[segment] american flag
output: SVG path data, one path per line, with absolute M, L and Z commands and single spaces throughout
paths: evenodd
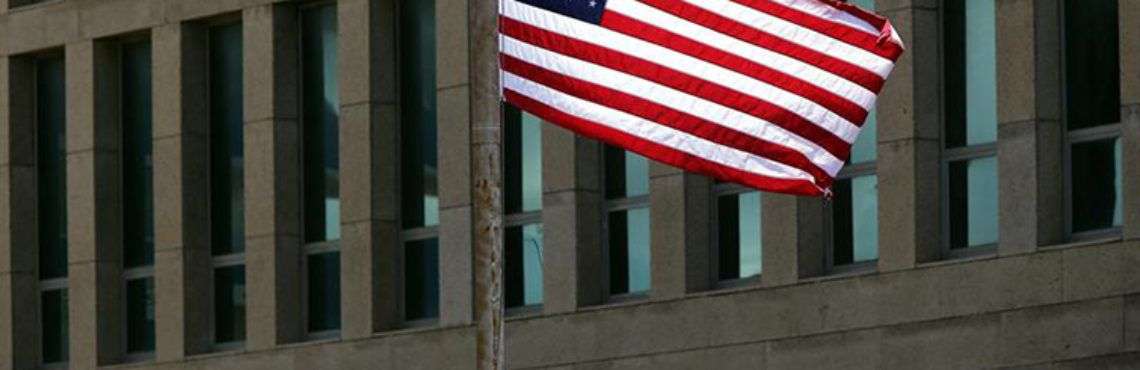
M 838 0 L 500 0 L 500 52 L 502 93 L 504 100 L 549 122 L 680 168 L 763 190 L 806 195 L 827 195 L 835 177 L 849 156 L 853 144 L 886 79 L 904 49 L 900 38 L 886 19 Z

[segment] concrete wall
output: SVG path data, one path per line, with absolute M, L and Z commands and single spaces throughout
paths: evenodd
M 71 368 L 209 369 L 472 368 L 475 354 L 472 318 L 470 68 L 466 1 L 436 0 L 438 129 L 439 134 L 441 317 L 433 326 L 408 329 L 403 321 L 398 186 L 397 0 L 339 0 L 341 128 L 342 264 L 342 328 L 339 338 L 305 343 L 300 309 L 298 198 L 296 87 L 294 3 L 271 0 L 58 0 L 11 10 L 0 0 L 0 370 L 37 368 L 40 357 L 34 221 L 35 169 L 27 56 L 49 49 L 63 49 L 68 67 L 69 195 Z M 764 275 L 754 284 L 716 290 L 710 276 L 710 180 L 655 164 L 651 172 L 653 290 L 641 301 L 604 303 L 599 144 L 550 125 L 543 127 L 545 307 L 507 318 L 508 365 L 513 368 L 596 369 L 621 368 L 1134 368 L 1140 365 L 1140 195 L 1140 166 L 1125 165 L 1125 226 L 1104 240 L 1071 243 L 1064 234 L 1059 62 L 1059 0 L 998 0 L 1000 243 L 995 253 L 948 261 L 941 254 L 941 101 L 939 0 L 878 0 L 877 7 L 894 22 L 909 48 L 879 102 L 880 260 L 873 270 L 829 276 L 822 270 L 821 205 L 817 199 L 764 195 Z M 209 334 L 212 313 L 205 169 L 205 46 L 201 22 L 220 16 L 241 17 L 245 25 L 245 121 L 247 202 L 248 339 L 243 349 L 213 354 Z M 123 365 L 121 309 L 115 183 L 101 175 L 116 171 L 115 111 L 100 89 L 111 84 L 101 40 L 148 30 L 154 49 L 156 256 L 155 262 L 157 347 L 153 359 Z M 1140 1 L 1120 1 L 1123 132 L 1126 164 L 1140 163 Z

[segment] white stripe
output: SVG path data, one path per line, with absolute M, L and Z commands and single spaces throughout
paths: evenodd
M 817 103 L 737 72 L 674 51 L 661 46 L 590 24 L 573 19 L 512 0 L 505 0 L 503 8 L 503 15 L 527 24 L 576 39 L 582 40 L 662 65 L 668 68 L 685 73 L 770 103 L 793 113 L 827 130 L 848 143 L 853 143 L 858 135 L 859 127 Z
M 766 49 L 700 25 L 640 2 L 630 1 L 614 1 L 608 4 L 607 9 L 684 36 L 706 45 L 782 72 L 840 96 L 869 111 L 874 105 L 876 94 L 858 84 L 808 63 Z
M 619 111 L 565 94 L 508 72 L 503 72 L 503 87 L 540 102 L 568 114 L 692 155 L 735 169 L 767 177 L 814 182 L 814 177 L 806 172 L 779 162 L 719 144 Z
M 817 0 L 770 0 L 772 1 L 803 12 L 812 15 L 825 21 L 842 24 L 877 37 L 881 33 L 877 28 L 864 20 L 844 11 L 823 3 Z
M 682 0 L 691 5 L 696 6 L 725 17 L 824 54 L 840 59 L 861 67 L 884 78 L 888 76 L 893 67 L 893 61 L 856 46 L 844 42 L 799 25 L 737 3 L 726 0 Z M 620 1 L 633 1 L 631 0 L 616 0 Z
M 759 118 L 689 94 L 635 76 L 560 54 L 502 35 L 500 39 L 500 47 L 503 53 L 553 72 L 593 83 L 675 109 L 771 143 L 783 146 L 801 153 L 831 176 L 835 175 L 843 166 L 844 162 L 814 142 L 803 138 L 778 126 Z

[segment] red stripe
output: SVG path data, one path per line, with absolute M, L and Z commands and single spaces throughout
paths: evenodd
M 631 114 L 708 140 L 720 144 L 725 145 L 783 163 L 809 173 L 815 178 L 816 183 L 825 188 L 830 187 L 832 180 L 831 176 L 807 158 L 803 153 L 781 145 L 775 144 L 669 107 L 641 98 L 586 81 L 554 72 L 507 55 L 501 55 L 502 69 L 537 83 L 576 97 Z
M 751 26 L 689 4 L 674 0 L 642 0 L 642 2 L 692 22 L 755 45 L 808 63 L 858 84 L 877 94 L 884 83 L 884 78 L 858 65 L 803 46 L 780 37 L 759 30 Z M 606 25 L 607 19 L 616 12 L 605 12 L 601 24 Z
M 503 92 L 506 101 L 517 107 L 537 116 L 545 121 L 555 124 L 591 138 L 638 153 L 651 159 L 689 171 L 702 174 L 752 187 L 760 190 L 814 196 L 822 195 L 821 190 L 810 181 L 782 179 L 764 176 L 744 171 L 717 163 L 668 147 L 656 142 L 638 137 L 561 111 L 506 88 Z
M 858 126 L 862 126 L 868 113 L 865 109 L 850 100 L 811 83 L 744 58 L 709 46 L 686 37 L 616 12 L 608 12 L 602 25 L 615 31 L 635 37 L 726 68 L 752 77 L 817 103 Z
M 766 120 L 811 141 L 815 142 L 841 160 L 846 160 L 849 154 L 851 145 L 829 131 L 779 106 L 713 83 L 666 67 L 610 49 L 542 29 L 505 17 L 500 17 L 500 29 L 503 34 L 545 49 L 565 55 L 571 55 L 579 59 L 646 79 L 657 83 L 734 109 Z
M 731 0 L 733 1 L 759 11 L 785 20 L 826 35 L 843 42 L 863 49 L 893 61 L 897 60 L 903 51 L 901 46 L 892 42 L 879 42 L 880 35 L 872 35 L 848 25 L 824 19 L 815 15 L 769 0 Z M 848 12 L 857 17 L 863 19 L 862 14 Z M 847 12 L 844 8 L 838 10 Z M 868 22 L 874 26 L 874 22 Z

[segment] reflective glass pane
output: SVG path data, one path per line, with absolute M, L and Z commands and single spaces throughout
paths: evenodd
M 209 33 L 209 76 L 210 144 L 211 218 L 212 250 L 215 255 L 244 252 L 244 217 L 243 142 L 242 29 L 240 23 L 211 27 Z
M 994 142 L 996 138 L 996 35 L 995 6 L 993 0 L 946 0 L 944 14 L 944 41 L 946 93 L 946 146 L 959 147 Z
M 648 159 L 637 154 L 620 149 L 606 144 L 604 161 L 605 167 L 606 197 L 612 199 L 644 195 L 648 194 L 649 188 L 649 163 Z
M 122 69 L 120 74 L 122 79 L 120 93 L 122 104 L 121 114 L 123 149 L 123 170 L 124 264 L 127 268 L 154 264 L 154 235 L 151 126 L 152 122 L 151 83 L 151 48 L 149 40 L 122 45 L 121 52 Z
M 835 197 L 832 201 L 833 251 L 832 265 L 839 266 L 854 263 L 877 260 L 878 230 L 877 205 L 878 201 L 877 186 L 877 176 L 871 175 L 836 181 L 834 188 Z
M 1073 130 L 1120 122 L 1120 73 L 1118 0 L 1064 0 L 1065 69 L 1066 105 L 1065 109 L 1068 128 Z
M 339 102 L 337 76 L 337 29 L 336 8 L 334 4 L 304 9 L 301 16 L 302 92 L 304 170 L 305 242 L 316 242 L 340 239 L 339 152 L 338 138 Z
M 542 224 L 531 224 L 523 226 L 507 228 L 505 238 L 505 298 L 507 307 L 516 307 L 542 304 L 543 300 L 542 272 L 543 234 Z
M 55 278 L 67 276 L 67 228 L 65 140 L 66 95 L 65 90 L 64 62 L 62 56 L 37 59 L 36 64 L 36 74 L 37 86 L 36 94 L 37 136 L 37 153 L 39 229 L 39 274 L 41 279 Z
M 340 259 L 339 252 L 328 252 L 319 254 L 309 255 L 307 259 L 308 287 L 308 331 L 312 333 L 340 329 Z
M 761 262 L 762 258 L 760 208 L 760 192 L 748 192 L 746 193 L 720 196 L 718 200 L 718 232 L 719 254 L 717 259 L 718 263 L 718 275 L 720 280 L 728 280 L 746 278 L 758 275 L 762 272 Z
M 127 329 L 127 353 L 152 352 L 155 348 L 155 320 L 154 297 L 154 284 L 152 278 L 128 280 L 126 288 L 127 315 L 126 319 Z
M 439 283 L 438 240 L 434 239 L 415 241 L 406 243 L 405 254 L 405 298 L 406 320 L 413 320 L 438 317 L 439 309 Z
M 438 196 L 435 54 L 435 9 L 433 0 L 403 1 L 400 6 L 399 69 L 400 77 L 402 147 L 401 151 L 402 207 L 403 224 L 406 229 L 438 224 Z
M 868 10 L 874 10 L 875 8 L 874 0 L 854 0 L 849 2 L 852 3 L 858 6 Z
M 1120 177 L 1121 140 L 1117 138 L 1073 144 L 1071 149 L 1072 213 L 1072 232 L 1081 232 L 1108 228 L 1121 225 L 1121 182 Z
M 985 158 L 951 163 L 949 170 L 950 246 L 954 249 L 993 244 L 998 241 L 998 201 L 997 160 L 995 156 Z
M 877 110 L 871 110 L 868 115 L 866 120 L 860 131 L 859 135 L 852 147 L 850 161 L 850 163 L 861 163 L 872 162 L 877 159 Z
M 44 363 L 55 363 L 68 361 L 69 349 L 68 344 L 69 340 L 68 301 L 68 293 L 66 289 L 61 289 L 41 292 L 41 321 L 42 337 L 41 350 Z
M 223 343 L 241 341 L 245 340 L 246 316 L 245 272 L 243 266 L 232 266 L 214 269 L 215 339 L 215 343 Z
M 650 288 L 650 214 L 648 208 L 637 208 L 629 210 L 609 213 L 609 240 L 610 294 L 619 294 L 647 292 Z
M 504 111 L 504 143 L 503 147 L 505 212 L 509 213 L 528 212 L 542 210 L 542 155 L 541 120 L 537 117 L 506 104 Z

